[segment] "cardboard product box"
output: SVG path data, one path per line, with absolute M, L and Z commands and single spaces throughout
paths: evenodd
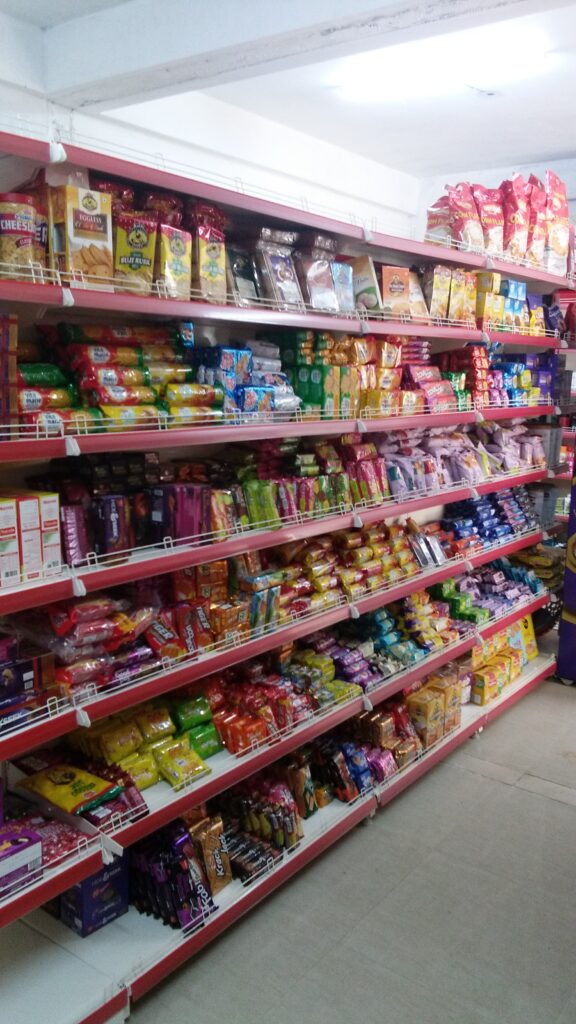
M 445 717 L 456 708 L 460 708 L 461 687 L 458 680 L 450 679 L 436 679 L 427 683 L 427 689 L 437 693 L 442 697 L 444 704 L 444 713 Z
M 450 709 L 445 716 L 444 723 L 444 734 L 446 735 L 458 728 L 461 723 L 461 704 L 458 704 L 458 706 Z
M 0 828 L 0 896 L 4 896 L 23 883 L 39 879 L 42 875 L 42 842 L 39 834 L 31 830 L 19 826 L 17 822 L 9 822 Z
M 39 524 L 41 544 L 41 552 L 42 576 L 58 573 L 61 569 L 62 563 L 62 552 L 60 526 L 60 501 L 58 493 L 42 492 L 23 490 L 15 493 L 20 497 L 37 499 L 39 508 Z
M 483 271 L 481 272 L 476 272 L 477 291 L 485 293 L 499 293 L 501 284 L 501 276 L 499 273 L 490 271 L 488 272 Z
M 61 895 L 60 908 L 61 921 L 83 938 L 126 913 L 129 908 L 128 877 L 128 857 L 122 856 L 90 877 L 78 883 Z
M 352 263 L 354 293 L 357 308 L 368 311 L 382 311 L 382 299 L 376 272 L 372 258 L 368 256 L 360 256 L 353 258 Z
M 114 273 L 113 256 L 112 199 L 109 194 L 67 184 L 48 188 L 49 237 L 49 252 L 53 267 L 61 272 L 66 280 L 74 277 L 85 278 L 91 286 L 103 290 L 114 290 L 111 281 Z
M 54 684 L 55 666 L 54 656 L 51 652 L 29 651 L 23 649 L 20 656 L 14 660 L 4 662 L 0 664 L 0 707 L 5 708 L 17 702 L 21 702 L 33 697 L 50 688 Z
M 538 648 L 533 625 L 532 616 L 529 615 L 520 620 L 521 631 L 525 654 L 528 661 L 532 660 L 538 656 Z
M 499 696 L 500 690 L 495 673 L 488 671 L 474 673 L 474 682 L 471 695 L 472 703 L 479 706 L 484 706 Z
M 444 697 L 426 686 L 419 691 L 408 696 L 406 700 L 410 716 L 418 733 L 425 730 L 432 732 L 439 727 L 443 727 L 444 715 Z
M 423 745 L 424 749 L 428 749 L 441 740 L 444 735 L 444 716 L 440 722 L 433 723 L 425 727 L 417 728 L 418 735 Z
M 381 268 L 382 280 L 382 307 L 384 312 L 394 319 L 410 317 L 410 299 L 409 268 L 384 266 Z
M 18 525 L 18 508 L 16 498 L 0 497 L 0 586 L 12 586 L 20 582 L 20 551 Z

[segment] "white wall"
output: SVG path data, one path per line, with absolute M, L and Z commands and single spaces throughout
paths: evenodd
M 89 115 L 51 104 L 15 88 L 0 86 L 0 130 L 51 137 L 149 165 L 169 168 L 189 176 L 311 210 L 385 232 L 410 236 L 418 209 L 420 186 L 419 179 L 294 130 L 199 93 L 155 101 L 114 111 L 113 115 Z M 7 161 L 0 161 L 1 187 L 6 188 L 23 179 L 20 168 L 11 181 Z

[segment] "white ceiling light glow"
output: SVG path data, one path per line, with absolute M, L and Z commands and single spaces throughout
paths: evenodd
M 491 93 L 524 80 L 543 76 L 557 67 L 562 61 L 561 54 L 552 50 L 553 44 L 544 32 L 533 25 L 507 21 L 477 28 L 402 44 L 348 58 L 340 63 L 337 75 L 325 84 L 346 102 L 383 105 L 470 92 Z

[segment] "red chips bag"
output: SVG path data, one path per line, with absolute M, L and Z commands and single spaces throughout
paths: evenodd
M 547 232 L 546 195 L 541 183 L 531 174 L 526 189 L 526 196 L 529 206 L 528 242 L 526 256 L 530 263 L 537 266 L 542 266 L 544 261 Z
M 472 191 L 468 183 L 463 182 L 453 186 L 447 186 L 452 234 L 454 240 L 460 242 L 463 249 L 484 252 L 484 237 Z
M 426 240 L 436 243 L 450 246 L 452 241 L 452 236 L 450 220 L 450 202 L 448 196 L 441 196 L 427 209 L 427 217 Z
M 547 237 L 545 252 L 545 266 L 548 273 L 565 276 L 567 272 L 567 265 L 570 227 L 569 220 L 569 210 L 565 183 L 552 171 L 546 171 L 546 191 Z
M 504 223 L 504 257 L 513 260 L 519 260 L 525 258 L 528 242 L 528 233 L 529 215 L 528 204 L 525 194 L 526 184 L 521 174 L 513 174 L 511 179 L 503 181 L 500 187 L 503 201 Z
M 485 252 L 492 254 L 501 254 L 503 250 L 504 216 L 500 189 L 489 189 L 479 185 L 472 185 L 472 191 L 483 232 Z

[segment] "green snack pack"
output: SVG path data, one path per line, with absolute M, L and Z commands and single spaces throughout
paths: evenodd
M 214 723 L 212 721 L 196 726 L 188 731 L 188 740 L 192 749 L 203 759 L 207 759 L 222 750 L 223 746 Z
M 58 366 L 47 363 L 26 363 L 17 365 L 17 383 L 21 386 L 56 387 L 66 386 L 68 382 L 66 377 Z
M 200 695 L 198 697 L 190 698 L 182 698 L 174 703 L 172 710 L 177 726 L 182 732 L 187 731 L 197 726 L 206 724 L 212 721 L 212 712 L 208 701 L 204 696 Z

